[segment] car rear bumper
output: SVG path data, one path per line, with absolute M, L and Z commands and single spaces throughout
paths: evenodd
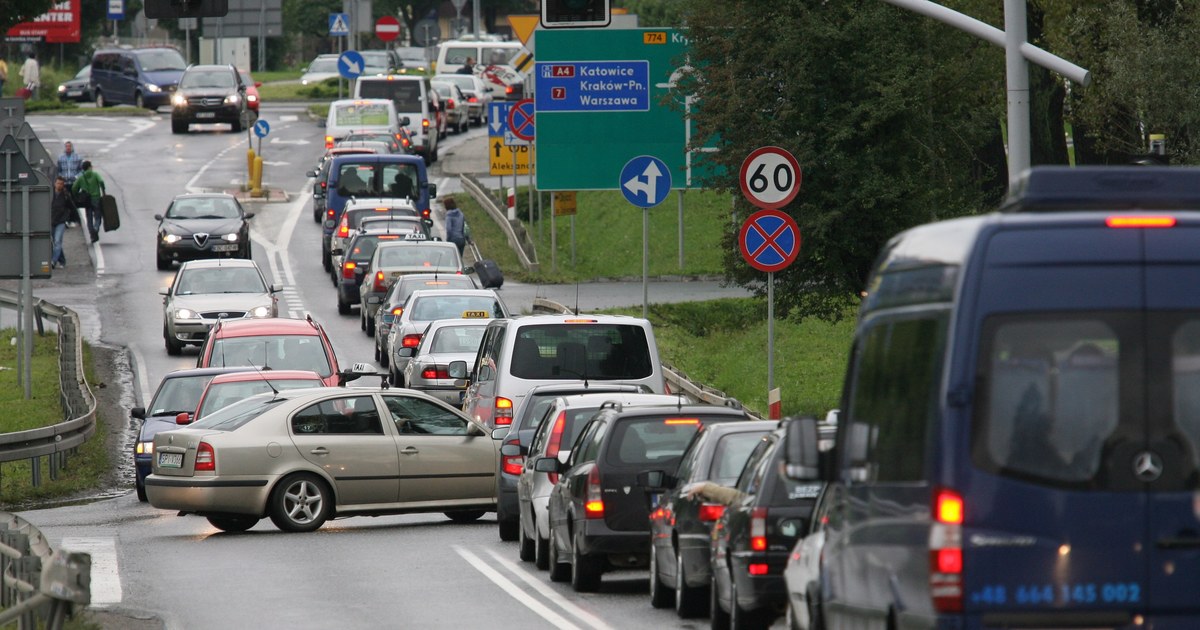
M 417 383 L 407 383 L 406 385 L 411 388 L 425 393 L 454 407 L 460 407 L 462 402 L 462 397 L 464 392 L 463 388 L 453 387 L 424 386 Z
M 783 573 L 787 563 L 787 554 L 754 554 L 734 553 L 731 558 L 732 577 L 737 583 L 737 590 L 741 607 L 746 610 L 769 609 L 781 609 L 787 602 L 787 588 Z M 768 574 L 761 576 L 750 576 L 749 571 L 749 564 L 767 562 L 769 569 Z
M 152 474 L 145 478 L 144 483 L 149 501 L 156 508 L 201 514 L 214 513 L 243 514 L 262 516 L 270 490 L 270 480 L 259 477 L 216 477 L 202 478 L 165 476 Z
M 617 531 L 612 529 L 601 519 L 585 519 L 582 524 L 580 539 L 580 552 L 587 554 L 601 554 L 608 555 L 615 565 L 628 568 L 649 566 L 649 531 Z

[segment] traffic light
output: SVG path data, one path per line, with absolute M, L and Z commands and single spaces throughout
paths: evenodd
M 218 17 L 225 17 L 228 13 L 228 0 L 144 0 L 144 10 L 147 18 L 156 19 Z
M 545 28 L 569 28 L 600 27 L 609 26 L 611 13 L 610 0 L 541 0 L 541 25 Z

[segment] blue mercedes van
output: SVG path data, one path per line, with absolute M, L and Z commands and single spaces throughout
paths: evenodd
M 97 107 L 106 107 L 118 104 L 130 104 L 140 108 L 156 109 L 170 104 L 172 95 L 175 91 L 187 65 L 179 51 L 169 47 L 103 49 L 95 52 L 92 57 L 90 83 Z
M 1200 628 L 1200 290 L 1200 169 L 1161 167 L 1038 167 L 1028 172 L 999 212 L 918 226 L 889 240 L 873 268 L 861 308 L 843 392 L 834 463 L 823 476 L 829 481 L 820 604 L 828 628 Z M 796 423 L 788 436 L 788 468 L 795 477 L 818 471 L 812 424 Z

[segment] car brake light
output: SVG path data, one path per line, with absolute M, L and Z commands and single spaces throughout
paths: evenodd
M 930 529 L 929 540 L 930 566 L 930 590 L 935 610 L 939 612 L 961 612 L 963 608 L 963 577 L 962 526 L 964 519 L 964 501 L 958 493 L 947 489 L 937 489 L 934 494 L 933 509 L 934 523 Z
M 504 455 L 502 458 L 502 468 L 504 473 L 515 476 L 520 475 L 524 464 L 524 458 L 520 453 L 520 443 L 518 439 L 514 439 L 506 441 L 505 446 L 512 447 L 517 451 L 517 455 Z
M 425 379 L 449 379 L 450 377 L 445 367 L 433 365 L 432 366 L 428 366 L 423 369 L 421 375 Z
M 585 499 L 585 512 L 586 518 L 592 519 L 603 518 L 604 514 L 604 506 L 598 468 L 594 467 L 589 472 L 588 476 Z
M 355 270 L 357 266 L 355 262 L 350 261 L 346 261 L 343 265 L 343 270 L 342 275 L 344 279 L 354 279 L 355 275 Z
M 699 425 L 699 418 L 669 418 L 663 421 L 665 425 Z
M 699 507 L 699 519 L 703 522 L 714 522 L 720 518 L 724 512 L 725 506 L 720 504 L 704 503 Z
M 402 347 L 407 348 L 414 348 L 418 346 L 420 342 L 422 334 L 410 334 L 404 336 L 402 340 Z
M 478 102 L 478 98 L 474 96 L 468 97 L 468 103 L 473 103 Z
M 556 418 L 551 433 L 545 452 L 545 456 L 557 458 L 561 449 L 561 443 L 565 426 L 565 411 L 561 411 Z M 558 473 L 548 473 L 548 478 L 551 484 L 557 483 Z
M 333 148 L 334 144 L 333 137 L 328 135 L 325 138 L 325 148 L 328 149 Z
M 349 234 L 348 221 L 348 217 L 344 215 L 343 216 L 338 229 L 338 238 L 348 238 Z
M 201 441 L 197 447 L 194 469 L 196 471 L 215 471 L 215 452 L 212 446 L 205 442 Z
M 767 551 L 766 525 L 766 521 L 768 510 L 764 507 L 753 508 L 751 513 L 750 532 L 750 546 L 753 551 Z
M 336 211 L 332 208 L 328 208 L 326 214 L 328 220 L 332 220 L 337 217 L 336 216 Z
M 769 568 L 767 563 L 752 563 L 748 565 L 748 573 L 752 576 L 763 576 L 768 574 L 768 570 Z
M 447 109 L 451 110 L 455 109 L 455 103 L 453 99 L 448 99 L 448 104 Z
M 422 122 L 422 127 L 427 128 L 431 125 L 428 119 L 423 119 Z
M 387 292 L 386 277 L 382 271 L 377 271 L 374 277 L 374 286 L 373 290 L 376 292 Z
M 1175 217 L 1169 216 L 1144 216 L 1133 215 L 1131 216 L 1111 216 L 1106 218 L 1106 225 L 1111 228 L 1169 228 L 1176 226 L 1176 221 Z
M 431 215 L 431 213 L 430 209 L 426 208 L 421 211 L 422 220 L 423 219 L 429 219 Z
M 327 183 L 326 181 L 322 181 L 321 183 L 320 181 L 320 187 L 323 189 L 327 189 Z
M 502 397 L 496 397 L 494 405 L 494 411 L 493 418 L 495 426 L 500 426 L 511 425 L 513 420 L 513 402 L 509 399 Z

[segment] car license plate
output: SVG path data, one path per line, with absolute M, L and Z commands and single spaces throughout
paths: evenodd
M 82 91 L 80 90 L 69 90 L 66 92 L 67 96 L 80 96 L 82 95 Z
M 197 118 L 215 118 L 215 112 L 198 112 L 196 115 Z
M 159 452 L 159 466 L 166 468 L 181 468 L 183 463 L 183 453 Z
M 218 252 L 228 252 L 235 251 L 239 248 L 237 244 L 221 244 L 213 246 L 213 251 Z

